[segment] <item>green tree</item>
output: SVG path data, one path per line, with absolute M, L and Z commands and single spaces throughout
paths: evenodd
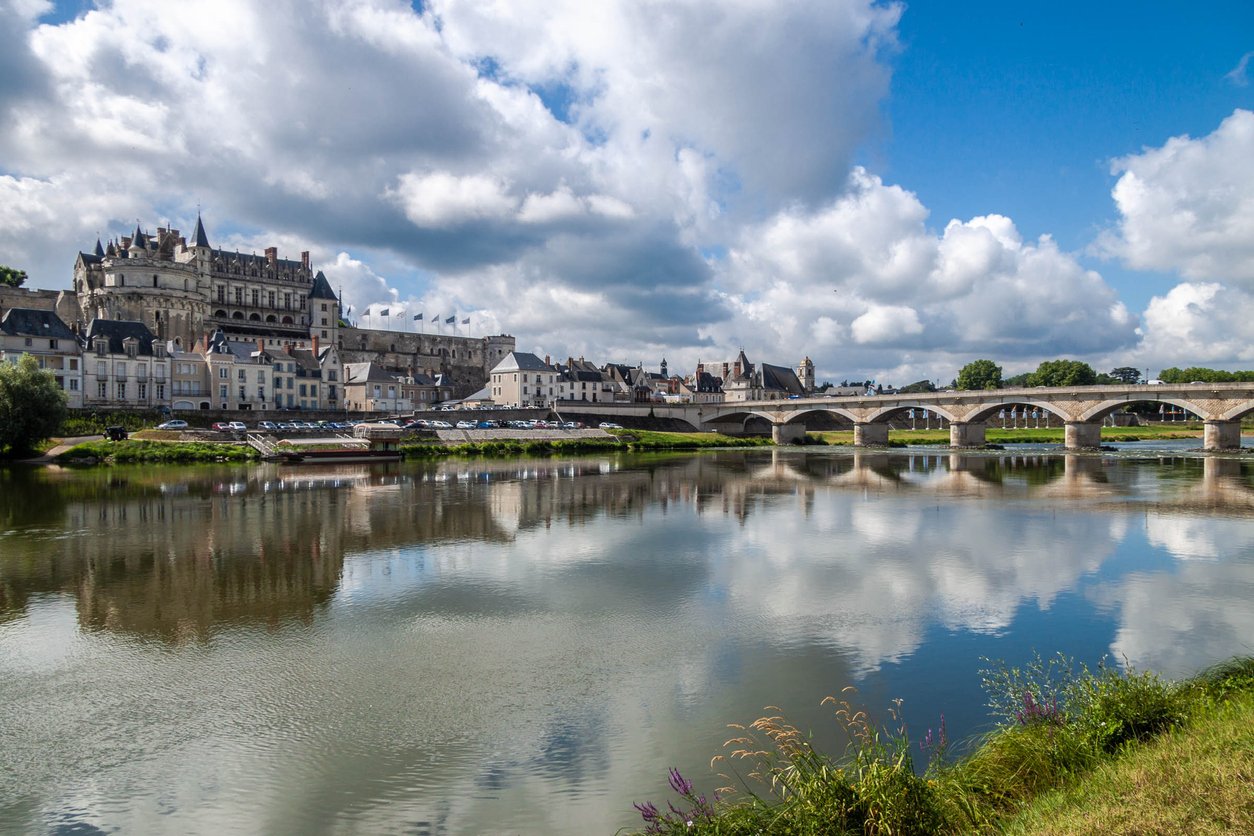
M 9 456 L 18 457 L 32 452 L 40 442 L 52 436 L 58 429 L 67 414 L 65 393 L 60 389 L 51 373 L 41 369 L 33 355 L 23 355 L 17 364 L 0 363 L 0 452 L 6 451 Z
M 1136 384 L 1140 382 L 1142 374 L 1139 369 L 1132 367 L 1118 367 L 1110 371 L 1109 376 L 1119 382 L 1126 384 Z
M 960 370 L 955 382 L 956 388 L 960 390 L 973 390 L 996 389 L 1001 388 L 1002 378 L 1002 368 L 989 359 L 979 359 L 969 363 Z
M 923 393 L 935 392 L 936 388 L 932 381 L 924 379 L 907 385 L 899 389 L 898 393 L 902 394 Z
M 1003 379 L 1002 388 L 1022 388 L 1030 386 L 1029 379 L 1032 373 L 1030 372 L 1025 372 L 1009 377 Z
M 25 271 L 3 265 L 0 265 L 0 285 L 17 288 L 22 286 L 27 279 L 27 275 Z
M 1080 361 L 1060 359 L 1042 362 L 1035 371 L 1029 376 L 1028 385 L 1033 386 L 1063 387 L 1095 384 L 1097 380 L 1097 375 L 1094 369 L 1089 365 Z

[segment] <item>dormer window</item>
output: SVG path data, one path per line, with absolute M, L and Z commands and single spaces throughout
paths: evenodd
M 106 341 L 100 338 L 96 338 L 94 342 L 96 352 L 98 356 L 104 356 L 107 352 L 107 345 Z

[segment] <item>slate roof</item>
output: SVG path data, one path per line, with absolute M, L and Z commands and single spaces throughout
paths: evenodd
M 198 213 L 197 223 L 193 238 L 194 240 L 194 246 L 201 247 L 209 247 L 207 237 L 200 214 Z
M 511 352 L 492 369 L 492 373 L 499 372 L 522 371 L 554 371 L 553 367 L 546 363 L 534 354 L 523 352 Z
M 333 300 L 338 302 L 338 298 L 331 287 L 323 272 L 319 270 L 314 279 L 313 286 L 308 297 L 312 298 Z
M 38 337 L 77 340 L 77 336 L 51 311 L 21 308 L 10 308 L 0 320 L 0 333 L 10 336 Z
M 777 366 L 764 363 L 761 366 L 762 382 L 763 388 L 770 390 L 785 391 L 791 394 L 801 395 L 805 393 L 802 385 L 794 370 L 790 368 Z
M 111 354 L 125 354 L 124 340 L 132 338 L 137 342 L 137 354 L 141 356 L 153 356 L 152 343 L 155 337 L 145 324 L 137 321 L 94 319 L 89 326 L 85 340 L 87 350 L 94 351 L 101 340 L 107 344 L 107 352 Z

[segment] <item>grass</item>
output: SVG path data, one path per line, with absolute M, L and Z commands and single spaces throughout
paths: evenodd
M 1037 659 L 1022 669 L 999 666 L 983 673 L 997 726 L 957 759 L 951 758 L 942 720 L 938 733 L 929 730 L 916 748 L 928 761 L 918 766 L 897 702 L 890 711 L 892 725 L 882 729 L 844 699 L 833 699 L 835 719 L 849 740 L 848 751 L 839 759 L 814 749 L 809 737 L 774 713 L 736 729 L 723 754 L 713 758 L 731 785 L 708 797 L 672 768 L 668 784 L 678 798 L 663 809 L 650 802 L 636 804 L 647 834 L 766 834 L 1155 833 L 1254 833 L 1254 658 L 1239 658 L 1183 683 L 1170 683 L 1148 672 L 1078 669 L 1062 657 Z
M 506 456 L 535 455 L 540 456 L 626 450 L 635 451 L 770 446 L 771 440 L 762 438 L 736 438 L 710 433 L 687 433 L 634 430 L 612 430 L 610 438 L 542 439 L 515 438 L 449 445 L 430 443 L 401 444 L 401 453 L 408 458 L 434 458 L 450 456 Z
M 705 432 L 668 432 L 632 429 L 634 430 L 610 430 L 629 450 L 667 450 L 772 446 L 773 441 L 767 437 L 756 436 L 744 437 L 735 437 Z
M 259 454 L 247 445 L 210 442 L 184 442 L 140 439 L 142 440 L 111 441 L 99 440 L 82 443 L 56 457 L 57 463 L 70 464 L 91 460 L 118 464 L 135 463 L 192 463 L 234 461 L 251 461 L 259 459 Z

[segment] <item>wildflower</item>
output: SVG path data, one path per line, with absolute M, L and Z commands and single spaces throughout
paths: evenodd
M 692 795 L 694 787 L 692 783 L 683 777 L 677 768 L 672 767 L 669 772 L 669 783 L 672 789 L 681 796 L 688 797 Z

